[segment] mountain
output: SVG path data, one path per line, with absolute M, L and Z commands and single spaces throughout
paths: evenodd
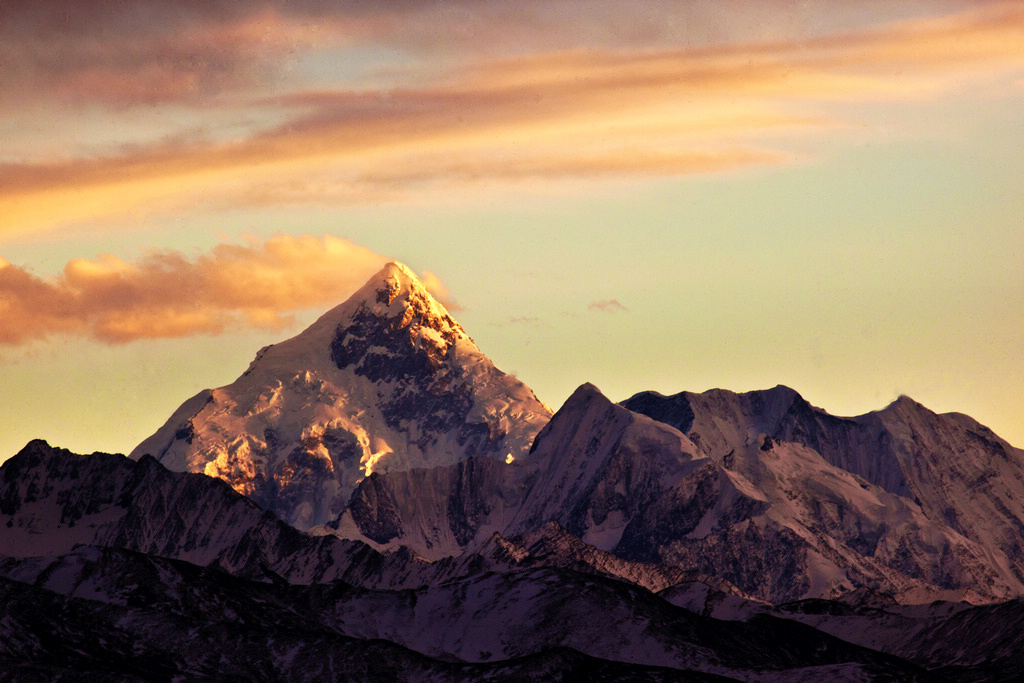
M 82 547 L 110 547 L 208 566 L 249 578 L 305 583 L 343 579 L 353 583 L 378 586 L 387 581 L 419 585 L 418 573 L 428 566 L 407 553 L 382 556 L 363 543 L 303 534 L 216 479 L 198 474 L 171 472 L 148 456 L 135 462 L 122 455 L 97 453 L 83 457 L 36 440 L 0 466 L 0 557 L 27 567 L 51 568 L 54 556 L 63 556 Z
M 833 598 L 861 589 L 885 593 L 907 603 L 954 598 L 980 602 L 1024 596 L 1024 454 L 964 415 L 938 415 L 904 396 L 884 410 L 853 418 L 831 417 L 786 387 L 742 394 L 721 390 L 665 396 L 645 391 L 616 406 L 591 385 L 583 385 L 554 416 L 519 380 L 498 371 L 405 266 L 390 263 L 351 298 L 292 339 L 262 350 L 236 383 L 194 396 L 130 455 L 139 461 L 148 453 L 169 469 L 214 475 L 298 529 L 315 528 L 389 552 L 404 547 L 430 561 L 470 555 L 487 546 L 495 534 L 506 540 L 537 534 L 551 522 L 588 547 L 645 570 L 627 580 L 654 586 L 667 568 L 726 582 L 747 598 L 774 603 L 810 598 Z
M 78 455 L 35 440 L 0 466 L 0 670 L 17 679 L 154 679 L 623 680 L 1014 680 L 1023 665 L 1019 634 L 1024 615 L 1024 454 L 964 414 L 939 415 L 906 397 L 866 416 L 832 417 L 784 386 L 758 392 L 640 393 L 617 405 L 586 383 L 553 415 L 525 385 L 498 370 L 406 267 L 390 263 L 353 296 L 294 338 L 261 350 L 238 381 L 194 396 L 130 455 Z
M 457 561 L 426 562 L 405 551 L 382 557 L 361 543 L 307 535 L 280 521 L 214 477 L 168 471 L 149 456 L 136 461 L 110 454 L 77 455 L 36 441 L 0 466 L 0 668 L 15 679 L 167 680 L 185 678 L 305 680 L 327 678 L 418 681 L 543 679 L 648 680 L 805 680 L 809 678 L 931 680 L 922 669 L 899 658 L 845 642 L 808 626 L 763 614 L 742 622 L 722 622 L 681 608 L 638 585 L 616 580 L 608 568 L 635 572 L 638 566 L 590 551 L 555 526 L 515 542 L 493 537 L 485 552 Z M 568 561 L 586 570 L 582 573 L 563 565 Z
M 941 535 L 897 541 L 888 522 L 883 535 L 896 543 L 874 552 L 891 555 L 887 563 L 904 571 L 916 563 L 921 569 L 908 572 L 918 576 L 930 564 L 938 569 L 930 579 L 939 586 L 959 588 L 970 584 L 955 577 L 965 571 L 990 590 L 981 593 L 998 599 L 1022 594 L 1024 575 L 1024 451 L 1015 448 L 970 417 L 956 413 L 938 415 L 904 395 L 884 409 L 853 418 L 836 417 L 814 407 L 793 390 L 782 386 L 773 389 L 739 394 L 718 389 L 700 394 L 686 392 L 667 397 L 653 392 L 643 392 L 623 402 L 624 407 L 650 416 L 683 431 L 710 457 L 724 464 L 762 438 L 790 449 L 805 447 L 839 470 L 853 474 L 895 496 L 944 531 Z M 849 508 L 840 499 L 828 515 L 840 522 Z M 875 542 L 868 533 L 863 540 Z
M 951 680 L 1013 680 L 1022 663 L 1016 635 L 1023 613 L 1020 600 L 981 606 L 947 603 L 901 606 L 885 594 L 852 590 L 840 601 L 815 599 L 773 606 L 720 577 L 645 555 L 685 539 L 713 517 L 712 536 L 743 485 L 746 453 L 735 454 L 728 469 L 717 464 L 677 430 L 611 403 L 587 384 L 550 420 L 531 453 L 511 463 L 481 456 L 443 467 L 371 475 L 359 485 L 384 493 L 395 476 L 412 485 L 419 475 L 462 469 L 451 490 L 435 492 L 448 515 L 470 527 L 497 518 L 483 508 L 477 518 L 460 513 L 459 491 L 491 490 L 521 498 L 501 514 L 506 529 L 533 529 L 508 537 L 493 533 L 472 551 L 430 562 L 403 548 L 383 555 L 361 542 L 304 534 L 213 477 L 169 471 L 149 456 L 136 461 L 112 454 L 77 455 L 36 441 L 0 467 L 0 668 L 17 679 L 157 680 L 179 678 L 410 680 L 600 679 L 615 680 L 933 680 L 932 670 Z M 684 499 L 697 509 L 658 536 L 644 510 L 678 516 Z M 754 442 L 761 458 L 810 462 L 774 443 Z M 734 506 L 750 519 L 772 511 L 771 496 L 752 507 Z M 810 478 L 832 477 L 823 461 Z M 736 549 L 756 556 L 758 546 L 747 543 Z M 561 519 L 535 528 L 550 511 Z M 627 500 L 647 501 L 634 511 Z M 491 466 L 472 475 L 476 462 Z
M 997 534 L 966 533 L 920 502 L 891 491 L 830 463 L 807 444 L 770 438 L 763 430 L 779 424 L 795 431 L 790 417 L 797 394 L 785 388 L 748 396 L 717 392 L 686 405 L 693 413 L 686 435 L 671 425 L 669 410 L 650 410 L 665 423 L 612 403 L 590 384 L 581 386 L 537 436 L 530 453 L 510 463 L 475 457 L 449 466 L 372 475 L 358 485 L 351 502 L 334 526 L 339 537 L 365 540 L 382 550 L 406 546 L 432 560 L 475 550 L 496 532 L 507 538 L 534 533 L 552 521 L 582 543 L 629 563 L 633 583 L 654 586 L 667 567 L 724 580 L 747 597 L 774 603 L 807 598 L 834 598 L 862 589 L 885 593 L 905 602 L 926 602 L 937 599 L 1000 600 L 1024 594 L 1024 586 L 1012 545 L 1000 545 Z M 991 515 L 988 528 L 1013 525 L 1012 517 Z M 1018 504 L 998 499 L 978 504 L 980 509 Z M 946 504 L 968 509 L 973 501 L 968 496 Z M 944 418 L 923 416 L 922 424 L 948 424 Z M 914 478 L 907 486 L 923 490 Z M 645 395 L 642 400 L 666 408 Z
M 335 526 L 339 535 L 366 539 L 388 549 L 404 544 L 429 559 L 458 554 L 487 540 L 495 530 L 505 536 L 532 531 L 554 521 L 586 543 L 604 551 L 616 547 L 633 517 L 646 519 L 662 533 L 667 530 L 666 524 L 685 525 L 698 506 L 721 499 L 721 507 L 740 509 L 761 504 L 736 488 L 728 473 L 704 455 L 697 455 L 694 445 L 676 431 L 610 403 L 593 385 L 582 385 L 537 436 L 531 452 L 509 463 L 475 457 L 446 467 L 374 474 L 361 482 Z M 625 544 L 644 542 L 630 531 Z M 699 505 L 692 505 L 694 496 L 702 497 Z M 672 522 L 675 512 L 682 518 Z
M 337 519 L 358 483 L 372 473 L 451 465 L 476 455 L 506 461 L 523 455 L 552 413 L 523 383 L 497 369 L 406 266 L 391 262 L 357 292 L 292 339 L 261 349 L 247 371 L 231 385 L 201 392 L 184 403 L 159 430 L 131 452 L 133 460 L 149 454 L 171 470 L 197 472 L 218 477 L 297 528 L 306 529 Z
M 179 679 L 254 680 L 456 681 L 461 680 L 808 680 L 821 676 L 836 680 L 933 680 L 924 670 L 896 657 L 851 644 L 790 620 L 764 617 L 745 623 L 727 623 L 697 615 L 624 584 L 551 570 L 482 575 L 413 591 L 366 591 L 337 582 L 307 586 L 255 582 L 186 563 L 122 551 L 94 549 L 77 555 L 61 573 L 30 582 L 0 578 L 0 668 L 18 680 L 175 680 Z

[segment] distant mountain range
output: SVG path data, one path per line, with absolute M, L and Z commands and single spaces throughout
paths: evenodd
M 0 664 L 13 680 L 203 678 L 261 680 L 1015 680 L 1024 666 L 1024 454 L 964 414 L 938 415 L 904 396 L 883 410 L 848 419 L 828 415 L 785 387 L 740 394 L 722 390 L 666 396 L 645 391 L 617 405 L 584 383 L 554 415 L 523 383 L 497 369 L 405 266 L 390 263 L 351 298 L 292 339 L 263 349 L 236 383 L 194 396 L 130 455 L 76 455 L 36 440 L 0 467 Z

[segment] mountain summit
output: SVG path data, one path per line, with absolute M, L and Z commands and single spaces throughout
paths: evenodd
M 497 369 L 406 265 L 390 262 L 347 301 L 329 311 L 298 336 L 260 350 L 246 372 L 229 386 L 203 391 L 185 402 L 157 432 L 140 444 L 130 455 L 135 460 L 149 453 L 171 470 L 200 472 L 226 480 L 234 489 L 304 530 L 338 518 L 358 482 L 372 473 L 448 465 L 478 454 L 506 460 L 525 453 L 552 413 L 525 384 Z

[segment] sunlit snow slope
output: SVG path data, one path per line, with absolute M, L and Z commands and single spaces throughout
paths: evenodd
M 370 473 L 448 465 L 479 454 L 504 460 L 524 453 L 551 413 L 522 382 L 498 370 L 407 267 L 391 262 L 347 301 L 330 311 L 298 336 L 260 351 L 246 372 L 230 386 L 204 391 L 185 402 L 160 429 L 131 452 L 134 459 L 149 453 L 170 469 L 203 473 L 218 477 L 298 528 L 306 529 L 338 518 L 356 485 Z

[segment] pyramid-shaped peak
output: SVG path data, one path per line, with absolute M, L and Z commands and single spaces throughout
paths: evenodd
M 369 279 L 364 289 L 373 289 L 375 293 L 382 290 L 396 295 L 403 290 L 427 290 L 424 285 L 411 269 L 404 264 L 397 261 L 393 261 L 386 264 L 379 272 Z
M 359 300 L 371 303 L 382 303 L 389 306 L 404 294 L 408 299 L 410 294 L 425 295 L 436 304 L 437 303 L 429 293 L 425 285 L 407 265 L 397 261 L 393 261 L 388 263 L 379 271 L 369 279 L 365 285 L 352 296 L 350 300 Z
M 913 415 L 928 417 L 937 415 L 932 410 L 905 394 L 901 394 L 887 406 L 878 412 L 882 414 L 889 414 L 900 415 L 905 417 Z
M 447 336 L 451 334 L 462 337 L 466 334 L 444 307 L 429 291 L 427 287 L 408 266 L 392 260 L 366 282 L 362 287 L 345 302 L 326 314 L 323 320 L 344 324 L 354 316 L 358 317 L 360 311 L 371 314 L 382 320 L 392 321 L 398 327 L 407 327 L 411 324 L 427 326 Z
M 382 268 L 378 275 L 387 276 L 393 275 L 397 277 L 404 277 L 409 279 L 418 281 L 418 278 L 412 270 L 402 262 L 396 260 L 388 263 Z
M 496 368 L 407 265 L 389 262 L 350 297 L 294 337 L 262 349 L 242 376 L 228 386 L 202 392 L 184 403 L 165 425 L 131 453 L 135 459 L 149 452 L 168 468 L 216 475 L 295 525 L 305 529 L 332 520 L 347 503 L 358 481 L 372 473 L 452 464 L 470 456 L 517 457 L 526 451 L 551 412 L 524 384 Z
M 392 329 L 404 328 L 411 331 L 428 328 L 445 337 L 456 337 L 471 341 L 462 328 L 451 316 L 443 305 L 432 296 L 427 287 L 408 266 L 396 260 L 386 264 L 347 299 L 329 310 L 299 335 L 285 342 L 275 345 L 278 353 L 286 350 L 290 353 L 304 349 L 326 349 L 336 340 L 338 334 L 352 326 L 361 327 L 372 321 Z M 262 350 L 256 360 L 264 354 Z

